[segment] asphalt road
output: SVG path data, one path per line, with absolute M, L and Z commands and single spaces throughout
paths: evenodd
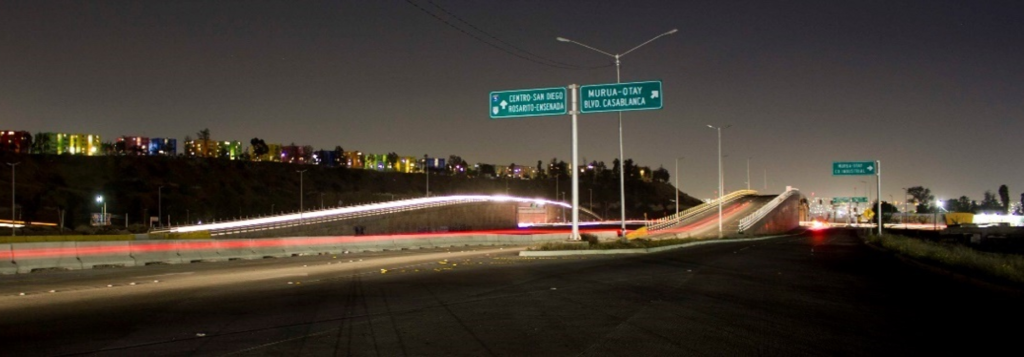
M 1012 354 L 1018 347 L 1022 293 L 927 270 L 865 245 L 848 231 L 837 230 L 757 241 L 712 244 L 646 255 L 538 259 L 519 258 L 512 249 L 482 248 L 476 250 L 396 252 L 45 273 L 0 277 L 0 336 L 5 356 L 85 354 L 92 355 L 301 356 L 340 355 L 373 356 L 540 356 L 819 355 L 876 356 L 897 355 Z

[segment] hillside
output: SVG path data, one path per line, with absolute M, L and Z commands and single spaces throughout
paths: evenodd
M 144 230 L 150 216 L 157 216 L 159 188 L 163 218 L 179 225 L 187 220 L 205 222 L 299 210 L 300 170 L 306 170 L 302 175 L 303 207 L 308 209 L 410 198 L 424 196 L 426 184 L 425 174 L 409 174 L 291 164 L 169 157 L 17 155 L 7 153 L 0 156 L 6 162 L 22 162 L 16 168 L 16 198 L 18 218 L 33 221 L 58 222 L 58 212 L 65 211 L 65 227 L 72 228 L 88 225 L 90 214 L 100 212 L 102 206 L 96 202 L 96 195 L 103 195 L 114 226 L 125 227 L 125 214 L 134 231 Z M 470 194 L 504 194 L 551 199 L 555 197 L 556 184 L 554 179 L 534 180 L 471 178 L 430 174 L 429 183 L 431 195 Z M 675 193 L 669 184 L 627 181 L 627 218 L 660 217 L 674 212 Z M 599 182 L 580 182 L 580 206 L 589 208 L 592 193 L 594 211 L 610 219 L 618 216 L 618 181 L 603 185 Z M 10 190 L 0 189 L 0 217 L 10 218 Z M 680 193 L 682 209 L 700 203 L 694 198 Z M 9 166 L 0 176 L 0 187 L 10 188 Z M 557 183 L 559 191 L 569 195 L 570 180 L 563 178 Z

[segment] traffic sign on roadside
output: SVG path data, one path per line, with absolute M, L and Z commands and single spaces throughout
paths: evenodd
M 580 89 L 580 113 L 592 113 L 643 110 L 653 110 L 662 109 L 662 81 L 637 82 L 589 85 L 583 85 Z
M 856 203 L 867 203 L 868 201 L 868 197 L 862 197 L 851 197 L 851 202 Z
M 832 171 L 834 176 L 876 175 L 876 165 L 874 161 L 862 161 L 860 162 L 833 162 L 833 167 Z
M 840 203 L 868 203 L 868 197 L 835 197 L 831 200 L 833 204 Z
M 555 87 L 553 88 L 527 89 L 490 92 L 489 105 L 490 118 L 495 119 L 538 116 L 563 115 L 567 114 L 566 87 Z

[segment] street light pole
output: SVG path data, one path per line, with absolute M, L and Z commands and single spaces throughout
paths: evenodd
M 425 192 L 426 197 L 430 197 L 429 184 L 429 167 L 427 163 L 428 158 L 428 154 L 424 154 L 424 167 L 423 167 L 426 177 L 426 194 Z
M 11 223 L 11 233 L 12 237 L 15 236 L 15 222 L 16 216 L 15 193 L 15 168 L 20 162 L 14 163 L 5 163 L 11 167 L 12 173 L 11 191 L 12 195 L 12 208 L 11 212 L 12 216 Z
M 747 158 L 747 163 L 746 167 L 747 171 L 747 179 L 746 181 L 747 185 L 747 189 L 749 192 L 750 188 L 750 157 Z
M 158 226 L 162 228 L 162 190 L 165 186 L 162 185 L 158 187 Z
M 719 184 L 718 191 L 719 198 L 718 199 L 718 217 L 719 215 L 718 224 L 719 238 L 723 238 L 722 225 L 722 206 L 723 188 L 724 184 L 723 179 L 722 163 L 721 144 L 721 133 L 722 127 L 716 127 L 709 124 L 708 127 L 717 130 L 718 138 L 718 171 L 719 175 L 718 184 Z M 732 125 L 728 125 L 723 128 L 728 128 Z
M 676 218 L 678 218 L 679 210 L 679 192 L 680 190 L 678 180 L 679 176 L 678 175 L 678 164 L 680 159 L 684 159 L 686 157 L 677 157 L 675 160 L 675 170 L 674 174 L 676 179 L 675 180 L 675 210 Z
M 618 111 L 618 118 L 619 150 L 620 172 L 620 196 L 621 230 L 620 232 L 624 237 L 626 229 L 625 224 L 626 219 L 625 214 L 625 193 L 624 180 L 625 174 L 624 169 L 624 160 L 623 139 L 622 112 Z M 560 37 L 555 38 L 561 42 L 567 42 L 576 44 L 583 47 L 605 55 L 614 58 L 616 67 L 616 83 L 621 83 L 621 74 L 620 69 L 621 61 L 621 57 L 661 37 L 676 33 L 678 29 L 671 30 L 656 36 L 625 52 L 620 54 L 612 54 L 579 42 Z
M 300 175 L 300 192 L 299 197 L 300 195 L 300 223 L 302 222 L 303 208 L 303 173 L 307 171 L 308 169 L 304 170 L 302 170 L 296 171 L 301 174 Z

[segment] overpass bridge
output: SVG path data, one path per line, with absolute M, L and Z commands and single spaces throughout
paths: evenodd
M 182 233 L 208 231 L 214 238 L 264 238 L 268 237 L 381 234 L 408 233 L 428 233 L 475 230 L 515 229 L 519 222 L 517 208 L 523 205 L 544 209 L 549 216 L 555 216 L 558 209 L 572 209 L 568 203 L 549 200 L 498 195 L 453 195 L 392 201 L 230 221 L 173 227 L 153 230 L 150 234 Z M 601 219 L 596 213 L 581 207 L 581 218 L 590 221 L 597 221 Z
M 541 199 L 494 195 L 456 195 L 392 201 L 231 221 L 155 229 L 151 234 L 183 233 L 206 231 L 214 238 L 263 238 L 301 236 L 346 236 L 350 235 L 416 233 L 440 233 L 460 231 L 505 230 L 523 226 L 517 214 L 517 208 L 524 205 L 545 209 L 551 222 L 557 220 L 558 210 L 572 209 L 568 203 Z M 652 239 L 718 236 L 718 206 L 721 201 L 723 214 L 722 236 L 749 234 L 775 233 L 795 228 L 799 223 L 798 218 L 792 219 L 792 224 L 775 224 L 765 233 L 762 221 L 773 222 L 773 213 L 780 208 L 795 212 L 793 197 L 799 197 L 797 189 L 789 189 L 780 195 L 759 195 L 757 191 L 741 190 L 661 219 L 631 222 L 642 227 Z M 589 221 L 591 227 L 597 227 L 606 222 L 593 212 L 581 207 L 581 221 Z M 559 229 L 559 224 L 539 224 L 549 229 Z M 784 221 L 788 222 L 791 215 L 786 215 Z

